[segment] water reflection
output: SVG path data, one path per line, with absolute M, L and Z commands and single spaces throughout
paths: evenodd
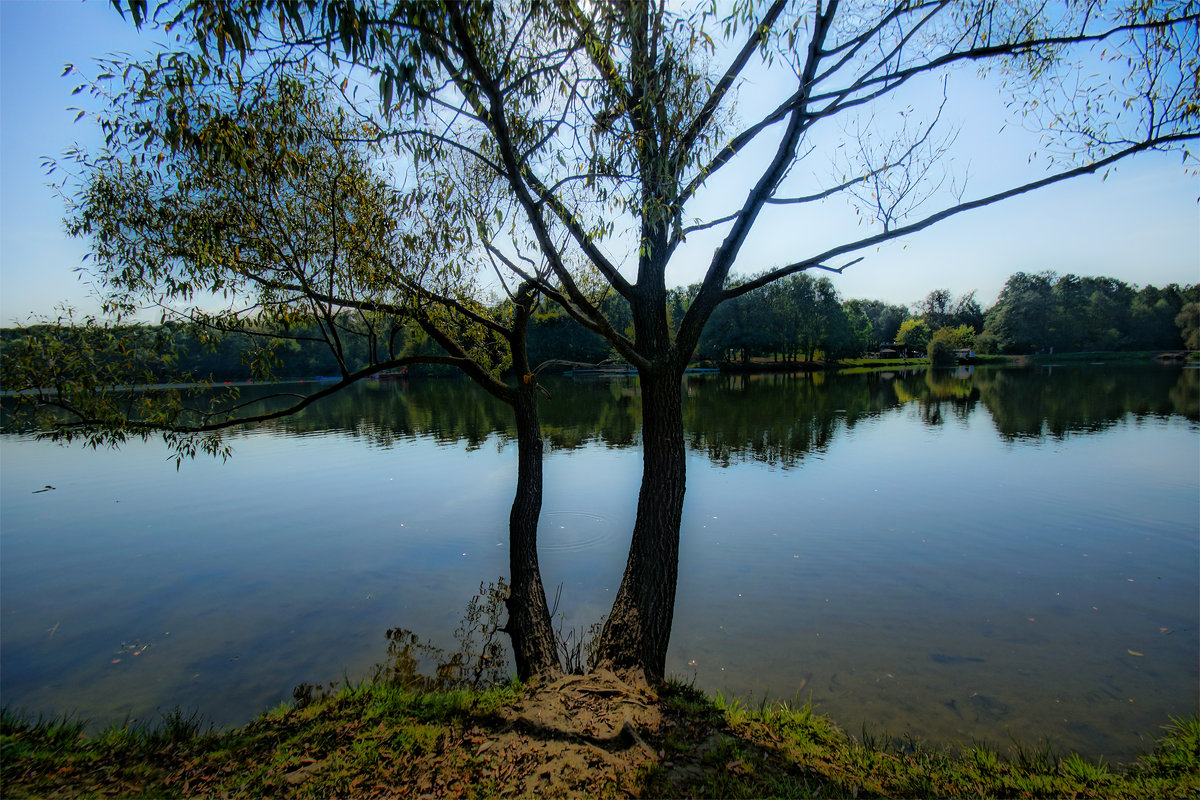
M 826 452 L 839 432 L 902 406 L 914 404 L 923 423 L 932 426 L 965 421 L 982 405 L 1002 438 L 1053 437 L 1104 430 L 1127 419 L 1179 417 L 1200 422 L 1200 370 L 1165 367 L 1110 367 L 1072 366 L 1036 369 L 969 368 L 829 374 L 689 376 L 684 383 L 684 417 L 688 446 L 721 466 L 753 460 L 789 469 L 812 455 Z M 481 446 L 491 435 L 509 439 L 515 435 L 509 409 L 464 380 L 442 378 L 389 383 L 368 382 L 315 404 L 300 414 L 272 423 L 275 429 L 292 433 L 345 432 L 384 448 L 425 435 L 444 443 L 465 442 L 470 449 Z M 551 378 L 544 380 L 551 395 L 541 405 L 543 431 L 551 450 L 572 450 L 596 441 L 619 449 L 638 445 L 641 405 L 636 378 L 582 380 Z M 266 387 L 246 387 L 242 399 L 270 392 Z
M 1072 433 L 1101 431 L 1130 415 L 1136 418 L 1163 418 L 1174 415 L 1196 422 L 1200 417 L 1200 370 L 1163 367 L 1098 368 L 1086 366 L 1043 367 L 1038 370 L 994 370 L 978 372 L 974 380 L 1000 434 L 1007 438 L 1050 436 L 1061 439 Z
M 863 722 L 936 740 L 1052 736 L 1061 746 L 1126 758 L 1170 715 L 1194 709 L 1199 567 L 1196 445 L 1200 370 L 1084 367 L 1043 370 L 967 370 L 688 378 L 683 386 L 690 458 L 678 605 L 667 669 L 706 688 L 808 701 L 854 730 Z M 1 491 L 3 688 L 6 703 L 49 713 L 73 710 L 102 722 L 172 707 L 199 708 L 220 724 L 243 722 L 300 683 L 371 674 L 384 629 L 404 627 L 445 646 L 478 582 L 504 573 L 515 454 L 508 410 L 461 379 L 359 385 L 267 428 L 236 434 L 234 459 L 167 465 L 161 446 L 134 442 L 120 453 L 82 451 L 4 437 Z M 640 399 L 636 380 L 553 380 L 541 412 L 549 447 L 541 542 L 547 587 L 562 585 L 565 629 L 588 626 L 607 611 L 621 574 L 637 494 Z M 272 390 L 248 386 L 244 398 Z

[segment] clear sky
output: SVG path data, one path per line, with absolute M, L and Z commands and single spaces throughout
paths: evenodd
M 948 288 L 956 295 L 975 289 L 983 306 L 993 303 L 1008 274 L 1049 269 L 1062 273 L 1114 276 L 1132 284 L 1200 283 L 1200 179 L 1182 170 L 1179 156 L 1153 155 L 1125 162 L 1105 180 L 1090 176 L 941 223 L 907 240 L 867 252 L 865 260 L 834 280 L 843 296 L 910 304 L 935 288 Z M 86 243 L 69 239 L 62 230 L 63 202 L 51 190 L 39 162 L 43 156 L 58 154 L 75 142 L 94 146 L 99 138 L 86 119 L 74 124 L 73 78 L 60 78 L 65 62 L 86 65 L 92 57 L 115 51 L 141 53 L 150 45 L 103 0 L 0 0 L 0 326 L 52 311 L 56 304 L 67 303 L 86 311 L 96 310 L 85 281 L 75 272 L 86 252 Z M 1021 137 L 997 138 L 1000 120 L 985 109 L 998 105 L 995 97 L 969 98 L 978 85 L 967 86 L 968 103 L 960 106 L 963 148 L 982 189 L 1010 168 L 1025 167 Z M 803 239 L 812 231 L 782 209 L 765 218 L 739 267 L 749 273 L 813 251 Z M 684 259 L 667 274 L 672 284 L 698 281 L 704 259 L 716 242 L 698 235 L 689 250 L 696 257 Z M 824 234 L 855 233 L 853 217 L 835 205 L 812 216 Z M 828 168 L 816 163 L 797 167 L 822 177 Z

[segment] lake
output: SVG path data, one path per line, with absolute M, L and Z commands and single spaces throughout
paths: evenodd
M 1170 717 L 1195 713 L 1200 652 L 1200 369 L 1063 365 L 1055 367 L 843 374 L 690 377 L 684 385 L 689 457 L 678 600 L 667 670 L 708 690 L 814 705 L 853 733 L 866 729 L 933 741 L 1037 742 L 1123 760 L 1146 747 Z M 238 724 L 287 698 L 298 683 L 360 678 L 385 657 L 387 628 L 400 626 L 445 646 L 478 585 L 507 572 L 506 528 L 517 457 L 506 410 L 461 379 L 364 384 L 277 424 L 236 432 L 229 462 L 203 458 L 176 466 L 161 443 L 131 443 L 119 452 L 66 448 L 12 433 L 0 439 L 0 688 L 5 706 L 46 713 L 70 712 L 97 722 L 149 720 L 178 705 L 221 725 Z M 541 531 L 542 573 L 564 631 L 592 624 L 608 610 L 623 569 L 640 478 L 639 399 L 636 379 L 548 379 L 546 485 Z

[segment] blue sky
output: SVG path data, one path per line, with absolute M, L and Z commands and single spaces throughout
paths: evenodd
M 909 304 L 935 288 L 948 288 L 957 295 L 974 289 L 985 306 L 993 302 L 1008 274 L 1046 269 L 1085 275 L 1109 275 L 1135 284 L 1200 283 L 1200 179 L 1182 169 L 1179 155 L 1153 155 L 1126 162 L 1106 178 L 1086 177 L 944 222 L 907 240 L 864 253 L 866 260 L 834 279 L 843 297 L 874 298 Z M 97 308 L 76 271 L 86 251 L 86 243 L 67 238 L 62 227 L 63 203 L 52 191 L 40 165 L 41 156 L 59 154 L 74 142 L 95 146 L 98 136 L 85 119 L 74 124 L 73 78 L 60 78 L 65 62 L 86 65 L 92 57 L 115 51 L 139 53 L 149 46 L 128 21 L 122 20 L 105 0 L 0 0 L 0 326 L 52 311 L 56 304 L 67 303 L 88 312 Z M 960 142 L 982 189 L 1008 173 L 1026 170 L 1026 150 L 1031 140 L 1011 130 L 1003 137 L 996 135 L 1002 121 L 990 108 L 999 105 L 980 84 L 965 82 L 960 88 Z M 763 220 L 740 266 L 745 272 L 757 271 L 813 250 L 804 239 L 816 228 L 827 236 L 855 235 L 854 217 L 842 206 L 815 209 L 804 226 L 781 210 Z M 673 266 L 667 276 L 673 284 L 696 281 L 713 240 L 699 235 L 690 247 L 696 255 Z M 821 178 L 823 166 L 800 166 Z
M 67 302 L 82 308 L 96 308 L 87 302 L 88 291 L 73 270 L 80 265 L 87 244 L 69 239 L 62 230 L 63 202 L 50 190 L 40 157 L 58 155 L 75 141 L 94 144 L 99 138 L 84 120 L 73 124 L 75 114 L 66 110 L 78 101 L 69 94 L 78 81 L 60 77 L 65 62 L 85 64 L 90 57 L 113 51 L 144 49 L 131 23 L 123 22 L 107 2 L 0 0 L 0 326 L 24 319 L 30 313 L 49 314 L 56 304 Z

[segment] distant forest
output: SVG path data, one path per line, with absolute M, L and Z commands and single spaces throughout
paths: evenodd
M 922 354 L 938 341 L 955 348 L 969 348 L 983 354 L 1028 354 L 1042 352 L 1200 350 L 1200 285 L 1134 288 L 1115 278 L 1060 275 L 1049 272 L 1012 274 L 993 306 L 983 309 L 972 292 L 956 298 L 946 289 L 935 290 L 909 307 L 876 300 L 842 299 L 829 278 L 800 273 L 722 304 L 705 327 L 696 358 L 715 363 L 755 358 L 801 362 L 854 358 L 895 347 Z M 337 376 L 341 370 L 326 340 L 329 330 L 316 324 L 295 326 L 277 338 L 230 334 L 170 322 L 87 332 L 115 338 L 144 364 L 146 379 L 169 380 L 178 376 L 196 376 L 217 381 L 243 380 L 268 374 L 279 377 Z M 527 332 L 531 362 L 600 363 L 613 357 L 607 341 L 580 326 L 553 303 L 543 303 Z M 390 337 L 358 335 L 353 317 L 336 320 L 343 357 L 351 372 L 381 357 L 442 354 L 439 347 L 414 326 L 395 324 Z M 71 337 L 85 334 L 49 325 L 0 329 L 0 347 L 11 353 L 23 340 L 48 334 L 62 347 L 71 347 Z M 673 289 L 671 300 L 672 320 L 681 319 L 699 286 Z M 621 298 L 614 296 L 603 301 L 610 318 L 632 328 L 632 320 Z

